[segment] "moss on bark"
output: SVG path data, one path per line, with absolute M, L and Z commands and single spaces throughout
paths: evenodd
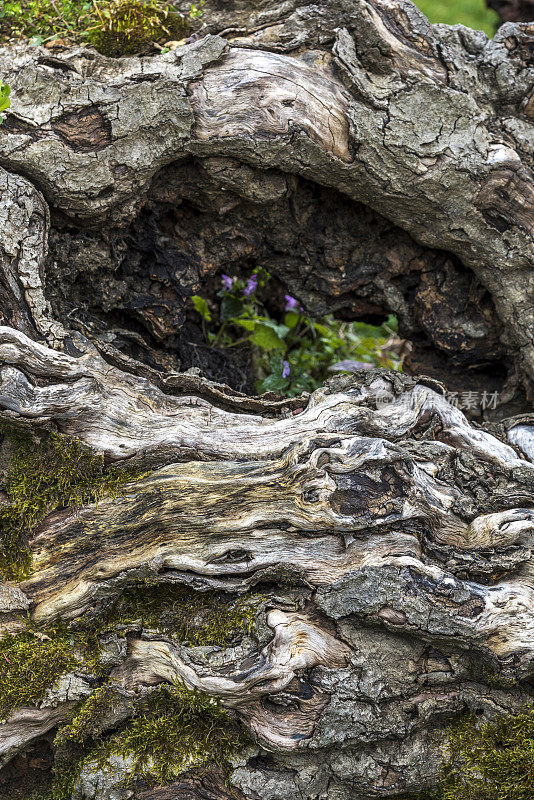
M 139 470 L 110 467 L 106 469 L 103 455 L 92 450 L 77 440 L 54 433 L 32 434 L 1 421 L 0 432 L 7 440 L 4 451 L 9 464 L 0 480 L 0 489 L 5 493 L 6 502 L 0 509 L 0 579 L 21 581 L 27 576 L 31 568 L 31 557 L 27 545 L 31 530 L 52 511 L 71 506 L 77 507 L 95 502 L 107 495 L 116 495 L 124 483 L 142 476 Z

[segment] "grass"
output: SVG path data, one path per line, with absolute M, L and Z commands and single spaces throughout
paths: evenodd
M 488 36 L 492 37 L 495 31 L 498 20 L 497 14 L 486 7 L 484 0 L 416 0 L 416 4 L 429 20 L 433 23 L 443 23 L 451 25 L 460 23 L 471 28 L 484 31 Z

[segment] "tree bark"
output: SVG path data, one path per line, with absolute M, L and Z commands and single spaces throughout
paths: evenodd
M 0 76 L 12 86 L 13 105 L 0 131 L 2 225 L 0 229 L 0 407 L 5 431 L 54 432 L 75 438 L 104 456 L 105 464 L 139 471 L 117 494 L 79 508 L 54 508 L 30 533 L 31 568 L 23 581 L 0 584 L 0 631 L 13 636 L 24 630 L 25 615 L 44 633 L 59 619 L 73 632 L 104 619 L 112 603 L 133 587 L 184 586 L 198 598 L 209 592 L 255 600 L 255 629 L 220 646 L 193 646 L 157 627 L 121 624 L 97 634 L 108 664 L 103 678 L 88 659 L 36 704 L 15 708 L 0 725 L 0 756 L 3 764 L 55 731 L 104 681 L 116 688 L 116 705 L 98 729 L 104 737 L 131 718 L 136 701 L 155 686 L 178 682 L 216 698 L 252 735 L 254 744 L 233 760 L 231 792 L 217 766 L 190 770 L 167 786 L 135 785 L 139 798 L 324 798 L 342 800 L 398 796 L 436 784 L 446 749 L 443 725 L 469 708 L 487 720 L 531 702 L 534 670 L 533 563 L 534 416 L 530 413 L 534 374 L 532 95 L 531 25 L 505 24 L 493 40 L 463 27 L 431 26 L 408 0 L 331 0 L 318 6 L 292 0 L 275 5 L 261 1 L 252 9 L 238 2 L 207 5 L 203 38 L 162 55 L 113 60 L 81 47 L 57 53 L 14 45 L 0 50 Z M 230 264 L 242 269 L 257 259 L 313 311 L 376 320 L 393 311 L 415 345 L 413 369 L 424 366 L 456 387 L 501 390 L 503 405 L 493 422 L 476 426 L 448 401 L 438 380 L 380 371 L 338 377 L 308 398 L 256 397 L 182 370 L 189 365 L 187 299 L 204 285 L 213 292 L 218 274 Z M 83 766 L 73 798 L 99 800 L 131 796 L 121 783 L 133 764 Z M 13 453 L 0 450 L 2 475 L 8 474 Z
M 532 32 L 529 26 L 503 27 L 493 40 L 465 28 L 432 27 L 410 3 L 326 2 L 320 12 L 296 1 L 280 5 L 259 2 L 251 13 L 238 4 L 221 4 L 207 11 L 206 37 L 158 57 L 107 59 L 89 50 L 49 51 L 7 47 L 0 56 L 0 72 L 13 86 L 13 106 L 1 130 L 0 164 L 31 182 L 35 235 L 50 239 L 46 258 L 41 246 L 41 274 L 55 319 L 166 370 L 191 366 L 180 332 L 188 299 L 217 270 L 261 261 L 314 312 L 329 309 L 353 317 L 378 319 L 390 311 L 397 313 L 403 334 L 416 342 L 413 370 L 451 375 L 458 388 L 479 388 L 492 382 L 507 398 L 518 384 L 530 394 L 534 372 L 532 303 Z M 35 293 L 37 255 L 30 257 L 32 277 L 18 279 L 20 293 Z M 34 299 L 35 327 L 46 333 L 43 299 Z M 51 231 L 46 217 L 46 205 L 52 212 Z

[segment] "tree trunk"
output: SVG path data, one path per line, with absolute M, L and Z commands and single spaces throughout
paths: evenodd
M 30 554 L 0 585 L 0 627 L 10 645 L 31 636 L 46 649 L 68 637 L 64 676 L 31 702 L 8 704 L 0 689 L 0 746 L 6 798 L 17 788 L 13 758 L 35 743 L 53 750 L 59 774 L 61 760 L 82 756 L 73 779 L 76 800 L 206 798 L 369 800 L 422 790 L 437 783 L 448 743 L 442 728 L 467 709 L 489 720 L 531 702 L 534 661 L 533 561 L 534 488 L 534 319 L 532 130 L 534 115 L 531 25 L 505 24 L 493 40 L 463 27 L 431 26 L 408 0 L 330 0 L 319 5 L 221 2 L 206 5 L 203 38 L 162 55 L 112 60 L 82 47 L 58 52 L 12 45 L 0 51 L 0 76 L 12 86 L 13 105 L 0 130 L 2 228 L 0 232 L 0 373 L 2 514 L 5 565 L 16 548 Z M 206 361 L 208 375 L 233 383 L 233 388 L 183 370 L 194 364 L 187 300 L 202 287 L 214 292 L 220 270 L 261 263 L 313 312 L 379 321 L 393 311 L 414 347 L 411 369 L 443 378 L 450 389 L 500 392 L 501 405 L 491 422 L 476 426 L 448 401 L 438 380 L 380 371 L 338 377 L 308 398 L 249 397 L 236 368 Z M 188 760 L 163 782 L 128 750 L 99 760 L 92 745 L 112 742 L 140 718 L 156 686 L 183 686 L 220 701 L 235 746 L 224 763 L 185 747 Z M 66 448 L 55 500 L 29 497 L 24 467 L 37 452 Z M 7 553 L 7 520 L 16 501 L 32 521 Z M 115 613 L 135 591 L 137 618 Z M 156 595 L 164 600 L 157 625 L 148 615 Z M 16 468 L 23 499 L 10 496 L 9 483 Z M 58 433 L 81 443 L 75 451 Z M 32 443 L 21 457 L 20 441 Z

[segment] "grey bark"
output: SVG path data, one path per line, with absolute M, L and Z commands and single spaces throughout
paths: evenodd
M 431 786 L 438 778 L 444 752 L 443 724 L 468 708 L 488 719 L 531 703 L 534 648 L 532 561 L 534 457 L 531 397 L 534 376 L 532 119 L 532 31 L 528 25 L 505 24 L 494 39 L 461 27 L 431 26 L 409 1 L 332 0 L 319 6 L 289 1 L 282 4 L 217 4 L 206 11 L 205 37 L 161 56 L 112 60 L 80 47 L 55 54 L 16 46 L 0 50 L 0 76 L 12 85 L 13 106 L 0 132 L 2 176 L 0 247 L 0 407 L 5 421 L 76 437 L 114 462 L 151 470 L 117 497 L 77 511 L 65 509 L 47 517 L 31 535 L 32 572 L 19 586 L 1 586 L 0 627 L 6 634 L 20 630 L 28 607 L 34 624 L 50 625 L 58 615 L 70 626 L 103 613 L 108 603 L 142 580 L 246 594 L 255 588 L 265 591 L 254 634 L 227 648 L 188 647 L 157 630 L 118 631 L 108 642 L 110 676 L 122 694 L 121 720 L 140 689 L 177 679 L 216 697 L 251 731 L 257 744 L 234 764 L 232 783 L 249 800 L 278 800 L 289 795 L 340 800 L 392 797 Z M 255 398 L 179 370 L 188 297 L 229 263 L 247 264 L 259 251 L 272 272 L 313 309 L 366 318 L 397 312 L 405 333 L 421 340 L 440 372 L 508 368 L 506 392 L 523 414 L 478 428 L 447 402 L 440 382 L 378 371 L 338 378 L 308 399 Z M 0 727 L 0 751 L 5 763 L 68 717 L 74 702 L 94 691 L 94 677 L 84 664 L 35 707 L 18 709 Z M 86 767 L 76 786 L 77 800 L 126 798 L 120 783 L 132 764 Z M 207 777 L 193 771 L 173 786 L 140 792 L 142 799 L 227 797 L 217 770 Z

